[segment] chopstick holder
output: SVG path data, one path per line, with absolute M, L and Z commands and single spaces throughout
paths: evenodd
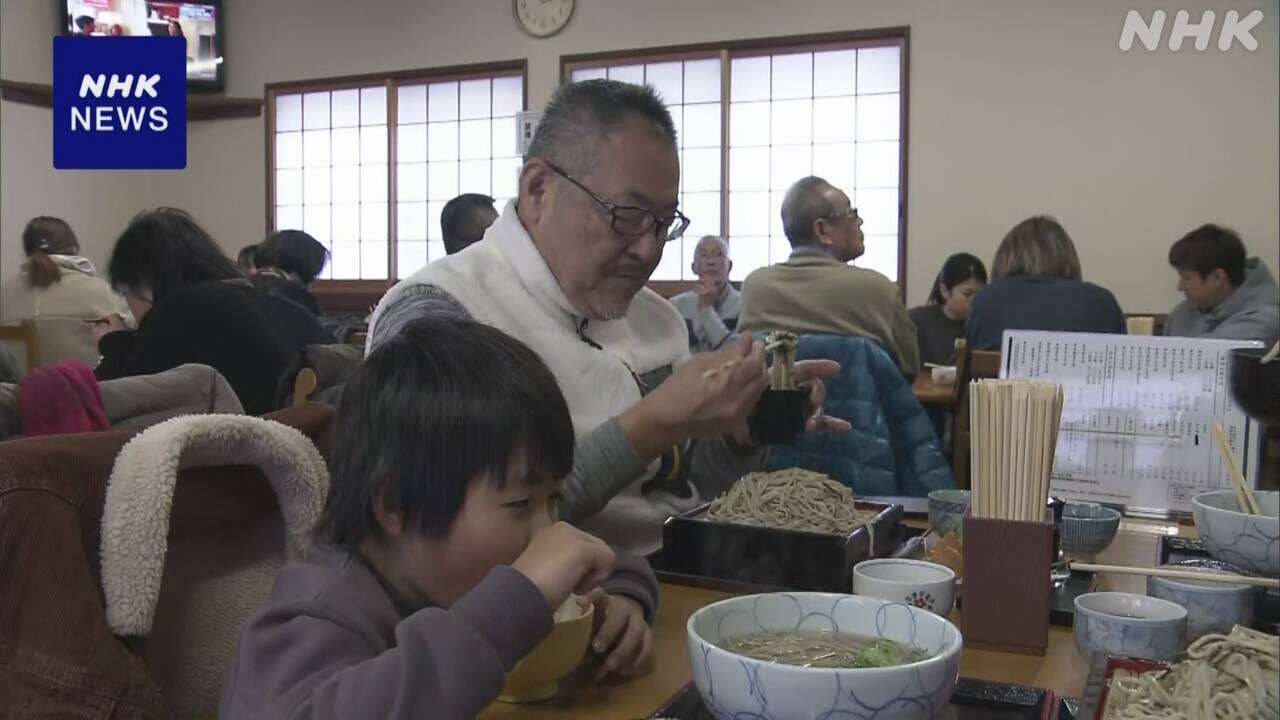
M 963 551 L 965 571 L 961 623 L 965 646 L 970 648 L 1044 656 L 1048 645 L 1050 585 L 1050 561 L 1053 543 L 1053 523 L 980 518 L 967 514 L 964 519 L 964 536 Z

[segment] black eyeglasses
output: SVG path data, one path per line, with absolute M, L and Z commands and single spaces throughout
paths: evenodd
M 554 164 L 547 162 L 549 168 L 582 190 L 597 203 L 609 212 L 611 220 L 611 229 L 620 234 L 630 236 L 639 236 L 652 230 L 656 238 L 662 241 L 669 242 L 680 238 L 688 227 L 691 221 L 678 210 L 665 217 L 660 217 L 643 207 L 635 206 L 619 205 L 602 198 Z

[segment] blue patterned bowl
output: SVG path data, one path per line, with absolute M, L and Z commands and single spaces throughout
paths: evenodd
M 1063 509 L 1062 548 L 1063 552 L 1072 556 L 1086 556 L 1091 557 L 1109 546 L 1116 535 L 1122 514 L 1116 510 L 1093 503 L 1067 503 Z
M 1233 490 L 1220 490 L 1197 494 L 1192 501 L 1195 524 L 1203 545 L 1212 557 L 1272 578 L 1280 574 L 1280 492 L 1254 492 L 1263 516 L 1241 513 Z
M 729 598 L 697 610 L 687 622 L 687 645 L 695 684 L 711 713 L 720 720 L 739 718 L 876 718 L 880 720 L 922 720 L 941 714 L 948 705 L 957 678 L 962 639 L 959 629 L 947 620 L 913 606 L 866 597 L 823 593 L 777 593 Z M 819 630 L 853 633 L 908 643 L 931 654 L 928 659 L 906 665 L 883 668 L 808 668 L 758 660 L 722 650 L 719 640 L 765 631 L 790 631 Z
M 950 534 L 962 535 L 963 529 L 963 517 L 971 502 L 971 493 L 967 490 L 943 489 L 931 491 L 928 495 L 928 512 L 930 528 L 939 536 Z
M 1185 649 L 1187 642 L 1187 609 L 1170 601 L 1130 593 L 1110 592 L 1096 592 L 1077 596 L 1074 601 L 1075 611 L 1073 633 L 1077 651 L 1088 661 L 1095 652 L 1103 651 L 1111 654 L 1165 661 Z
M 1166 577 L 1149 576 L 1147 580 L 1147 592 L 1149 596 L 1166 600 L 1182 606 L 1187 610 L 1187 638 L 1189 643 L 1208 633 L 1228 634 L 1236 623 L 1247 626 L 1252 624 L 1258 589 L 1247 585 Z M 1236 572 L 1240 569 L 1230 569 L 1225 563 L 1199 558 L 1165 566 L 1169 568 L 1207 572 Z

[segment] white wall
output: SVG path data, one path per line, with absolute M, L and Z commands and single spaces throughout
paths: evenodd
M 1145 0 L 812 0 L 579 0 L 573 19 L 563 33 L 546 41 L 530 38 L 515 28 L 509 0 L 226 0 L 228 94 L 261 96 L 267 82 L 528 57 L 530 107 L 543 105 L 558 80 L 560 55 L 685 43 L 904 25 L 911 26 L 908 193 L 908 300 L 921 302 L 943 258 L 964 249 L 989 259 L 1005 230 L 1030 213 L 1049 212 L 1061 219 L 1078 244 L 1086 276 L 1114 290 L 1126 310 L 1164 312 L 1178 299 L 1164 258 L 1169 244 L 1187 230 L 1208 220 L 1233 225 L 1275 271 L 1280 271 L 1280 163 L 1277 44 L 1280 10 L 1273 0 L 1199 0 L 1191 5 Z M 190 209 L 230 251 L 259 239 L 264 230 L 265 187 L 262 119 L 190 124 L 187 171 L 151 174 L 141 191 L 126 183 L 127 174 L 101 175 L 104 194 L 122 198 L 139 191 L 145 204 L 172 204 Z M 1253 32 L 1261 47 L 1255 52 L 1182 49 L 1122 53 L 1116 46 L 1125 13 L 1135 5 L 1148 16 L 1151 9 L 1262 9 L 1266 20 Z M 21 68 L 45 77 L 21 76 L 0 65 L 6 79 L 48 79 L 47 37 L 26 27 L 9 29 L 11 15 L 33 24 L 48 16 L 46 0 L 3 0 L 5 59 L 13 36 L 43 52 L 42 65 Z M 46 195 L 4 185 L 3 243 L 8 247 L 15 218 L 29 216 L 28 204 Z M 21 144 L 48 168 L 47 127 L 41 137 L 27 120 L 4 145 Z M 5 155 L 4 179 L 21 176 Z

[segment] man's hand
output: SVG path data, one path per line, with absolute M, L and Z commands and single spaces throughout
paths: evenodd
M 837 432 L 848 432 L 852 426 L 846 421 L 823 414 L 823 405 L 825 398 L 825 384 L 822 379 L 838 376 L 841 370 L 840 364 L 831 360 L 804 360 L 795 362 L 793 369 L 793 377 L 799 386 L 809 388 L 810 392 L 806 425 L 806 430 L 811 432 L 822 430 Z
M 708 276 L 704 275 L 699 277 L 697 286 L 695 289 L 697 296 L 697 307 L 701 310 L 714 306 L 719 294 L 719 287 L 715 280 Z
M 745 335 L 721 351 L 697 354 L 639 402 L 619 416 L 619 422 L 641 459 L 647 461 L 656 457 L 672 445 L 687 438 L 705 437 L 730 432 L 739 427 L 745 428 L 747 415 L 770 382 L 763 364 L 763 343 L 754 343 Z

